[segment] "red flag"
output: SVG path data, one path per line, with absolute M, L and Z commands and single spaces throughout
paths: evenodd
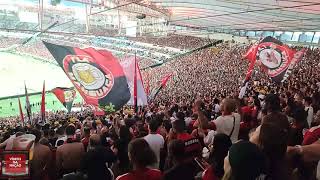
M 43 83 L 42 97 L 41 104 L 41 118 L 43 123 L 45 123 L 45 80 Z
M 171 73 L 169 74 L 168 74 L 164 77 L 162 78 L 160 87 L 153 92 L 155 93 L 152 93 L 150 99 L 155 99 L 158 94 L 161 90 L 162 89 L 164 88 L 169 80 L 172 76 L 173 74 Z
M 171 77 L 173 74 L 171 73 L 167 75 L 161 80 L 161 85 L 163 89 L 166 85 L 168 81 Z
M 286 45 L 280 41 L 272 37 L 269 36 L 265 38 L 255 47 L 249 48 L 253 51 L 249 51 L 246 55 L 249 60 L 254 60 L 259 64 L 262 69 L 266 71 L 268 75 L 272 80 L 273 81 L 278 83 L 282 81 L 285 77 L 285 75 L 296 53 L 296 51 L 295 50 L 290 48 Z M 302 56 L 299 56 L 299 60 L 300 60 Z
M 20 98 L 18 98 L 19 109 L 21 122 L 22 122 L 22 126 L 24 126 L 24 115 L 22 110 L 21 101 L 20 103 Z
M 246 91 L 249 81 L 251 78 L 254 68 L 256 61 L 256 55 L 258 48 L 258 47 L 255 43 L 246 53 L 243 57 L 250 61 L 250 63 L 244 80 L 241 88 L 239 94 L 239 99 L 242 99 L 246 92 Z

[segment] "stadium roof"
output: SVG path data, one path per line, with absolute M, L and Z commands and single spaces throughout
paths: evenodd
M 104 31 L 108 28 L 115 31 L 120 25 L 120 21 L 124 17 L 129 21 L 134 21 L 138 22 L 136 27 L 140 26 L 152 31 L 143 34 L 153 34 L 155 29 L 158 31 L 167 32 L 179 30 L 180 26 L 185 27 L 189 27 L 195 30 L 199 29 L 203 32 L 224 32 L 243 36 L 258 37 L 262 31 L 268 33 L 272 31 L 275 37 L 279 31 L 279 35 L 285 34 L 287 39 L 294 39 L 302 33 L 306 33 L 311 42 L 316 35 L 314 42 L 318 42 L 320 34 L 320 0 L 210 0 L 9 0 L 0 0 L 0 29 L 5 30 L 35 31 L 43 30 L 57 20 L 59 24 L 47 32 L 51 32 L 80 33 L 85 34 L 89 32 L 86 28 L 86 24 L 93 34 L 97 33 L 91 29 Z M 174 28 L 164 28 L 157 30 L 157 25 L 164 26 L 171 24 Z M 146 18 L 136 19 L 138 15 L 145 15 Z M 123 30 L 126 26 L 126 24 L 124 21 L 121 26 Z M 86 5 L 89 5 L 90 9 L 86 11 Z M 57 6 L 53 2 L 60 2 Z M 42 6 L 38 3 L 44 2 Z M 156 27 L 146 27 L 154 25 Z M 300 33 L 298 35 L 292 32 Z M 38 13 L 43 15 L 38 16 Z
M 320 0 L 253 0 L 149 0 L 153 3 L 170 10 L 171 14 L 170 20 L 171 24 L 181 25 L 193 27 L 206 28 L 209 30 L 219 29 L 242 30 L 249 30 L 294 31 L 320 31 Z

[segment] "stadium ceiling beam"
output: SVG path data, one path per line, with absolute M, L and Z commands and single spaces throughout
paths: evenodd
M 222 24 L 219 24 L 219 21 L 217 20 L 208 21 L 207 23 L 201 22 L 197 28 L 209 28 L 213 26 L 199 26 L 202 24 L 216 24 L 212 27 L 235 27 L 240 26 L 260 27 L 267 27 L 288 26 L 302 27 L 309 26 L 320 26 L 320 21 L 318 21 L 316 22 L 309 18 L 310 19 L 305 19 L 285 20 L 272 20 L 270 21 L 262 19 L 259 21 L 249 21 L 251 22 L 242 21 L 236 22 L 238 21 L 229 21 Z M 178 25 L 182 25 L 184 24 L 178 23 L 176 24 Z M 320 19 L 319 17 L 318 20 Z
M 270 21 L 262 21 L 247 23 L 239 23 L 224 25 L 215 25 L 202 27 L 198 27 L 198 29 L 210 30 L 210 28 L 224 29 L 236 30 L 240 30 L 242 28 L 235 28 L 232 26 L 246 26 L 252 24 L 266 23 L 277 22 L 277 23 L 284 22 L 288 22 L 288 21 L 292 23 L 292 22 L 297 21 L 306 20 L 310 20 L 313 18 L 303 18 L 305 19 L 288 20 Z M 162 31 L 156 31 L 144 33 L 145 35 L 147 34 L 151 34 L 165 32 L 170 32 L 181 31 L 179 30 L 166 30 Z M 251 28 L 252 30 L 257 31 L 261 30 L 261 28 Z M 312 29 L 309 28 L 305 30 L 309 30 L 313 31 L 317 29 L 319 27 Z M 320 18 L 314 18 L 312 19 L 320 20 Z M 298 28 L 295 29 L 299 30 Z M 271 29 L 270 27 L 269 29 Z M 281 31 L 283 31 L 282 29 Z M 290 31 L 289 29 L 288 31 Z
M 89 14 L 92 15 L 99 14 L 104 12 L 116 9 L 120 9 L 119 8 L 127 6 L 131 4 L 135 4 L 134 3 L 142 1 L 143 0 L 132 0 L 134 1 L 130 1 L 130 2 L 119 5 L 112 8 L 110 8 L 103 10 L 93 13 Z
M 192 14 L 192 11 L 191 10 L 198 9 L 194 13 L 199 13 L 199 11 L 198 10 L 201 9 L 214 12 L 227 12 L 231 13 L 235 11 L 233 10 L 240 11 L 245 11 L 248 9 L 243 8 L 227 6 L 220 5 L 216 5 L 200 3 L 191 3 L 193 4 L 184 5 L 186 4 L 180 5 L 175 5 L 163 6 L 166 7 L 170 7 L 177 8 L 181 7 L 186 8 L 190 8 L 190 10 L 190 11 L 185 12 L 189 15 Z M 274 12 L 258 12 L 259 15 L 263 15 L 275 17 L 288 18 L 295 18 L 297 12 L 293 11 L 287 11 L 281 10 L 281 14 L 278 13 L 276 16 Z M 303 13 L 305 17 L 306 15 L 310 16 L 318 15 L 320 14 L 312 13 Z M 221 10 L 215 8 L 215 7 L 219 7 L 229 9 L 231 9 L 231 11 Z M 198 7 L 198 5 L 201 6 L 203 5 L 203 7 Z M 212 7 L 214 8 L 209 8 Z M 203 12 L 205 12 L 204 10 Z M 196 6 L 193 6 L 194 5 Z
M 271 4 L 265 4 L 257 2 L 249 4 L 245 2 L 241 1 L 234 0 L 230 1 L 220 0 L 215 0 L 215 2 L 218 2 L 225 3 L 221 5 L 220 3 L 220 5 L 216 3 L 215 4 L 209 3 L 197 2 L 191 1 L 193 2 L 187 1 L 173 1 L 175 2 L 169 1 L 153 1 L 153 2 L 161 4 L 169 4 L 167 5 L 161 5 L 164 7 L 195 7 L 192 5 L 196 5 L 197 7 L 195 8 L 200 8 L 197 6 L 202 6 L 206 8 L 206 9 L 215 10 L 217 9 L 207 7 L 216 7 L 227 8 L 237 10 L 248 10 L 248 8 L 271 8 L 275 6 Z M 282 12 L 295 13 L 298 11 L 293 11 L 289 9 L 282 9 Z M 303 14 L 316 15 L 320 15 L 316 13 L 304 12 L 303 13 Z M 226 4 L 230 4 L 230 3 L 233 5 L 223 5 Z M 284 14 L 280 14 L 281 17 Z M 314 2 L 308 2 L 311 3 L 316 3 Z M 234 6 L 235 4 L 239 6 Z M 283 6 L 279 6 L 277 7 L 281 7 Z M 178 5 L 173 5 L 176 4 Z M 309 4 L 304 4 L 307 5 Z
M 40 31 L 44 30 L 43 29 L 42 25 L 43 25 L 42 21 L 43 23 L 43 3 L 44 5 L 43 0 L 39 0 L 38 8 L 39 12 L 38 17 L 38 22 Z
M 244 14 L 254 12 L 259 12 L 257 13 L 273 10 L 279 10 L 288 8 L 301 7 L 309 6 L 314 5 L 320 5 L 320 3 L 312 3 L 314 4 L 302 5 L 291 6 L 281 7 L 277 7 L 261 9 L 249 10 L 237 12 L 226 13 L 222 14 L 215 15 L 201 16 L 195 17 L 184 19 L 178 19 L 174 21 L 178 21 L 189 20 L 196 19 L 200 19 L 212 17 L 220 17 L 224 16 L 240 14 Z
M 275 10 L 287 9 L 289 8 L 302 7 L 316 5 L 320 5 L 320 3 L 312 3 L 314 4 L 300 5 L 291 6 L 277 7 L 261 9 L 249 10 L 236 12 L 213 15 L 200 16 L 189 18 L 184 18 L 173 20 L 168 21 L 168 23 L 173 23 L 186 21 L 191 20 L 196 20 L 209 18 L 216 17 L 221 17 L 225 16 L 236 15 L 250 13 L 257 12 L 261 12 Z M 140 26 L 147 26 L 159 24 L 164 24 L 162 23 L 151 23 L 142 25 Z

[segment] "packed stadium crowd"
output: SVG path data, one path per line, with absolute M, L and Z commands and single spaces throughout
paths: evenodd
M 150 83 L 151 89 L 155 88 L 164 75 L 173 74 L 167 85 L 147 107 L 140 107 L 136 113 L 130 107 L 102 116 L 96 116 L 88 110 L 67 114 L 63 112 L 51 112 L 47 114 L 47 122 L 40 122 L 38 114 L 27 123 L 22 124 L 19 117 L 1 119 L 1 149 L 5 150 L 29 148 L 34 143 L 31 165 L 31 179 L 50 179 L 135 180 L 174 180 L 178 179 L 191 180 L 195 179 L 212 180 L 249 180 L 264 179 L 268 180 L 315 179 L 320 173 L 317 165 L 320 158 L 320 83 L 320 49 L 308 49 L 304 57 L 284 83 L 275 84 L 257 69 L 243 100 L 238 98 L 239 88 L 244 78 L 248 65 L 242 56 L 250 45 L 238 44 L 231 42 L 225 42 L 213 48 L 201 50 L 142 72 L 144 78 Z M 180 48 L 205 45 L 204 39 L 178 37 L 151 39 L 147 42 L 166 46 Z M 33 134 L 36 139 L 19 144 L 20 139 L 27 138 L 26 134 Z M 38 124 L 32 124 L 37 118 Z
M 16 53 L 24 55 L 31 55 L 39 58 L 47 62 L 55 62 L 52 56 L 41 41 L 41 40 L 62 45 L 84 48 L 89 47 L 94 47 L 105 48 L 112 51 L 112 53 L 120 59 L 120 60 L 126 57 L 137 55 L 139 62 L 141 68 L 148 67 L 155 63 L 164 61 L 171 57 L 175 57 L 184 52 L 185 51 L 181 50 L 177 53 L 178 47 L 174 51 L 167 48 L 170 47 L 175 47 L 176 44 L 168 44 L 171 46 L 160 46 L 154 39 L 150 39 L 148 45 L 142 44 L 132 40 L 121 39 L 113 38 L 107 38 L 99 36 L 94 38 L 87 37 L 81 36 L 77 36 L 45 35 L 40 39 L 34 40 L 24 45 L 17 46 L 16 48 L 11 48 L 15 45 L 20 44 L 28 38 L 18 37 L 10 37 L 2 36 L 0 39 L 0 47 L 4 50 L 10 50 Z M 195 46 L 189 46 L 192 47 L 197 47 Z M 31 37 L 31 34 L 28 36 Z M 157 62 L 152 61 L 153 60 Z
M 145 36 L 147 37 L 143 37 L 129 38 L 135 41 L 144 42 L 154 44 L 161 46 L 166 46 L 178 48 L 183 49 L 191 49 L 199 47 L 204 45 L 208 43 L 207 41 L 203 39 L 198 37 L 188 36 L 179 35 L 173 34 L 169 34 L 168 36 L 160 37 L 151 37 Z

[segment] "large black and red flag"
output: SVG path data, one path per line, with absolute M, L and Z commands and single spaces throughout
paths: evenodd
M 280 41 L 270 36 L 268 36 L 256 45 L 250 48 L 245 56 L 250 62 L 254 62 L 262 68 L 266 72 L 273 82 L 280 83 L 285 79 L 285 75 L 289 67 L 297 63 L 302 57 L 304 50 L 297 52 L 296 50 L 292 49 Z
M 103 50 L 99 50 L 92 48 L 87 48 L 83 49 L 72 47 L 52 44 L 50 43 L 44 42 L 45 45 L 65 72 L 86 103 L 92 105 L 103 108 L 103 109 L 112 107 L 113 109 L 118 110 L 130 100 L 130 93 L 124 72 L 118 61 L 109 51 Z
M 247 87 L 256 63 L 264 71 L 266 72 L 273 82 L 279 83 L 285 81 L 290 74 L 293 68 L 302 58 L 305 51 L 304 49 L 297 52 L 296 50 L 290 48 L 284 44 L 280 41 L 270 36 L 268 36 L 261 41 L 251 47 L 244 56 L 250 63 L 249 68 L 248 68 L 244 82 L 239 94 L 239 98 L 242 98 L 245 93 Z
M 75 92 L 74 88 L 57 87 L 50 91 L 53 93 L 54 93 L 57 98 L 63 105 L 68 111 L 69 112 L 71 111 L 72 105 L 76 95 L 76 90 Z

